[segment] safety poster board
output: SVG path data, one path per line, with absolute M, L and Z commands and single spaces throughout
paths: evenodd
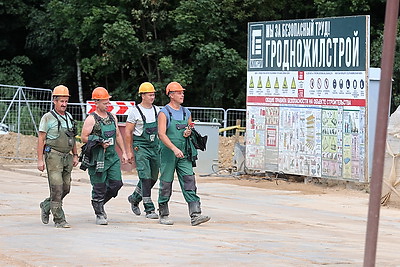
M 363 181 L 368 182 L 367 153 L 367 109 L 369 58 L 369 16 L 341 17 L 278 21 L 253 22 L 248 24 L 247 120 L 246 135 L 246 168 L 253 170 L 279 172 L 316 177 Z

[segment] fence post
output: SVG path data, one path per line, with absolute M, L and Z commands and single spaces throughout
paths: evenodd
M 18 87 L 18 115 L 17 126 L 18 130 L 17 141 L 17 155 L 16 153 L 17 159 L 19 156 L 20 140 L 21 136 L 20 131 L 21 113 L 21 95 L 22 87 Z
M 225 129 L 227 126 L 227 110 L 224 109 L 224 113 L 223 126 Z M 226 137 L 226 131 L 224 131 L 223 134 L 224 137 Z
M 237 126 L 235 133 L 235 143 L 237 143 L 239 139 L 240 134 L 241 120 L 242 119 L 237 119 L 236 122 L 236 128 Z

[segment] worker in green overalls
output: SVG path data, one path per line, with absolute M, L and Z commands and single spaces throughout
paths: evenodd
M 169 210 L 168 203 L 172 194 L 172 184 L 174 177 L 174 172 L 176 171 L 181 189 L 186 202 L 188 203 L 189 213 L 191 220 L 191 225 L 195 226 L 210 220 L 210 216 L 205 216 L 201 214 L 200 199 L 196 192 L 197 190 L 194 171 L 193 173 L 193 163 L 191 158 L 195 154 L 187 155 L 187 144 L 186 140 L 191 134 L 191 130 L 189 126 L 192 122 L 191 114 L 189 110 L 181 105 L 184 100 L 184 89 L 178 82 L 170 82 L 166 88 L 166 95 L 170 98 L 170 102 L 160 111 L 158 119 L 158 132 L 161 142 L 161 157 L 159 197 L 158 199 L 160 220 L 160 224 L 172 225 L 173 221 L 169 217 Z M 195 150 L 191 153 L 197 153 Z
M 104 206 L 110 199 L 117 196 L 119 189 L 123 186 L 121 171 L 120 159 L 115 148 L 116 143 L 122 152 L 122 164 L 126 163 L 128 159 L 126 154 L 122 136 L 118 128 L 118 122 L 116 116 L 107 111 L 111 97 L 106 89 L 102 87 L 96 87 L 92 93 L 92 98 L 95 102 L 96 110 L 87 117 L 83 126 L 81 136 L 82 142 L 86 143 L 86 149 L 91 149 L 90 153 L 91 157 L 83 161 L 81 167 L 86 164 L 92 186 L 92 205 L 96 215 L 96 224 L 101 225 L 108 225 L 107 214 L 105 213 Z
M 155 219 L 159 218 L 155 211 L 155 207 L 151 198 L 151 191 L 158 178 L 160 165 L 159 144 L 157 125 L 157 119 L 160 109 L 153 105 L 155 97 L 155 88 L 150 82 L 143 82 L 139 88 L 139 93 L 142 99 L 141 103 L 136 105 L 129 113 L 126 123 L 124 140 L 125 142 L 129 163 L 135 162 L 137 171 L 139 177 L 139 181 L 134 192 L 128 197 L 133 213 L 139 216 L 141 213 L 138 204 L 143 199 L 144 210 L 146 214 L 146 218 Z
M 40 122 L 38 135 L 37 154 L 38 158 L 37 167 L 39 171 L 47 170 L 48 181 L 50 192 L 50 196 L 40 203 L 41 213 L 41 219 L 44 224 L 48 224 L 50 213 L 53 214 L 53 220 L 56 228 L 69 228 L 70 226 L 66 220 L 62 206 L 64 197 L 70 192 L 71 180 L 71 172 L 73 167 L 77 166 L 78 160 L 77 148 L 75 143 L 76 127 L 75 122 L 70 114 L 66 110 L 69 98 L 69 91 L 67 87 L 63 85 L 59 85 L 54 88 L 52 96 L 53 97 L 54 109 L 43 115 Z

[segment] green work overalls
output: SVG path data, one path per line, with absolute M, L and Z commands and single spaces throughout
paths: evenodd
M 143 133 L 139 136 L 134 136 L 133 143 L 133 147 L 137 171 L 139 177 L 139 181 L 135 190 L 129 199 L 136 204 L 140 202 L 143 198 L 143 203 L 145 208 L 145 212 L 148 213 L 155 210 L 155 208 L 151 198 L 151 191 L 158 178 L 160 165 L 159 144 L 159 140 L 157 132 L 157 112 L 154 106 L 153 107 L 155 114 L 156 122 L 147 123 L 144 115 L 138 106 L 136 106 L 143 120 Z
M 90 180 L 92 185 L 92 204 L 95 211 L 96 215 L 103 214 L 104 210 L 103 205 L 113 197 L 117 196 L 119 190 L 123 185 L 122 181 L 120 159 L 115 149 L 116 139 L 116 127 L 114 119 L 111 113 L 107 113 L 109 117 L 102 118 L 95 113 L 92 113 L 96 121 L 91 134 L 99 136 L 105 140 L 109 140 L 110 146 L 105 149 L 100 145 L 93 148 L 92 155 L 93 157 L 97 157 L 99 153 L 104 152 L 104 168 L 102 172 L 96 172 L 96 166 L 92 166 L 87 169 L 90 176 Z
M 62 127 L 58 117 L 53 110 L 51 112 L 58 121 L 59 136 L 55 139 L 46 139 L 46 144 L 44 149 L 46 166 L 50 191 L 50 197 L 45 199 L 41 204 L 41 206 L 46 214 L 53 213 L 53 221 L 56 223 L 65 222 L 65 215 L 62 206 L 62 199 L 70 192 L 71 180 L 71 173 L 73 166 L 73 156 L 69 153 L 75 145 L 75 136 L 74 121 L 70 118 L 64 119 L 66 118 L 59 116 L 67 122 L 67 128 Z M 70 122 L 72 127 L 69 127 L 68 119 Z
M 184 158 L 177 158 L 172 150 L 167 147 L 161 142 L 161 151 L 160 184 L 159 197 L 158 199 L 160 215 L 165 216 L 169 215 L 168 205 L 167 205 L 172 193 L 172 184 L 174 177 L 174 172 L 176 171 L 182 192 L 186 202 L 188 203 L 193 202 L 199 202 L 200 198 L 196 195 L 196 185 L 194 171 L 193 173 L 192 161 L 187 158 L 187 155 L 184 155 Z M 186 114 L 182 106 L 183 115 L 183 120 L 174 120 L 168 106 L 166 106 L 170 117 L 170 124 L 166 131 L 167 136 L 174 145 L 184 153 L 186 150 L 185 146 L 186 140 L 183 134 L 188 123 L 188 118 L 186 118 Z

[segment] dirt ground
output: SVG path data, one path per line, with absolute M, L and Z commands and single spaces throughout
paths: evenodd
M 0 237 L 0 266 L 186 266 L 190 265 L 201 266 L 292 266 L 362 266 L 364 240 L 369 195 L 364 191 L 351 189 L 345 186 L 304 183 L 266 177 L 198 176 L 197 183 L 203 214 L 211 216 L 210 222 L 196 227 L 190 226 L 187 205 L 180 191 L 179 183 L 174 183 L 170 207 L 171 217 L 176 223 L 170 227 L 162 226 L 156 221 L 132 214 L 126 197 L 132 193 L 137 182 L 137 175 L 124 173 L 124 185 L 116 198 L 106 205 L 110 225 L 104 227 L 95 225 L 93 211 L 90 205 L 91 188 L 87 173 L 74 167 L 71 192 L 63 202 L 68 222 L 73 226 L 69 229 L 56 229 L 51 221 L 47 226 L 40 222 L 39 204 L 48 193 L 48 186 L 45 174 L 38 171 L 34 163 L 4 164 L 0 165 Z M 377 266 L 397 266 L 399 245 L 399 210 L 391 208 L 382 208 L 377 259 Z M 157 184 L 152 193 L 154 202 L 159 189 Z
M 62 233 L 50 225 L 41 224 L 38 217 L 38 205 L 48 190 L 45 173 L 39 173 L 33 160 L 20 160 L 0 159 L 0 217 L 2 221 L 0 228 L 0 266 L 113 266 L 140 265 L 148 266 L 227 265 L 235 266 L 250 265 L 264 265 L 267 261 L 270 266 L 317 266 L 326 265 L 349 266 L 361 266 L 369 195 L 367 186 L 346 182 L 329 182 L 319 179 L 306 179 L 288 176 L 281 177 L 274 174 L 240 175 L 228 171 L 232 166 L 233 149 L 235 141 L 234 137 L 227 138 L 221 137 L 219 151 L 220 172 L 216 175 L 197 175 L 197 182 L 204 212 L 211 216 L 212 220 L 196 229 L 188 226 L 187 208 L 178 184 L 174 182 L 174 190 L 170 207 L 176 226 L 166 228 L 153 221 L 149 223 L 143 216 L 137 217 L 131 214 L 126 198 L 133 191 L 138 179 L 135 172 L 123 172 L 124 185 L 118 197 L 107 206 L 107 212 L 111 217 L 109 226 L 105 229 L 95 225 L 90 204 L 90 185 L 87 174 L 75 167 L 73 174 L 73 186 L 65 204 L 68 221 L 74 226 Z M 398 235 L 399 207 L 392 204 L 381 209 L 381 217 L 377 266 L 397 266 L 396 257 Z M 0 135 L 0 146 L 10 157 L 18 140 L 16 134 Z M 26 137 L 19 140 L 26 157 L 36 157 L 36 137 Z M 156 185 L 153 194 L 155 200 L 158 189 Z M 30 196 L 28 205 L 25 196 Z M 149 253 L 149 249 L 158 253 Z M 110 253 L 116 256 L 107 257 Z
M 15 153 L 17 147 L 19 147 L 19 155 L 24 155 L 24 158 L 36 158 L 36 153 L 37 137 L 29 135 L 19 135 L 13 132 L 10 132 L 7 134 L 0 135 L 0 145 L 1 149 L 0 156 L 5 157 L 18 157 Z M 6 159 L 0 158 L 4 162 L 11 161 Z

